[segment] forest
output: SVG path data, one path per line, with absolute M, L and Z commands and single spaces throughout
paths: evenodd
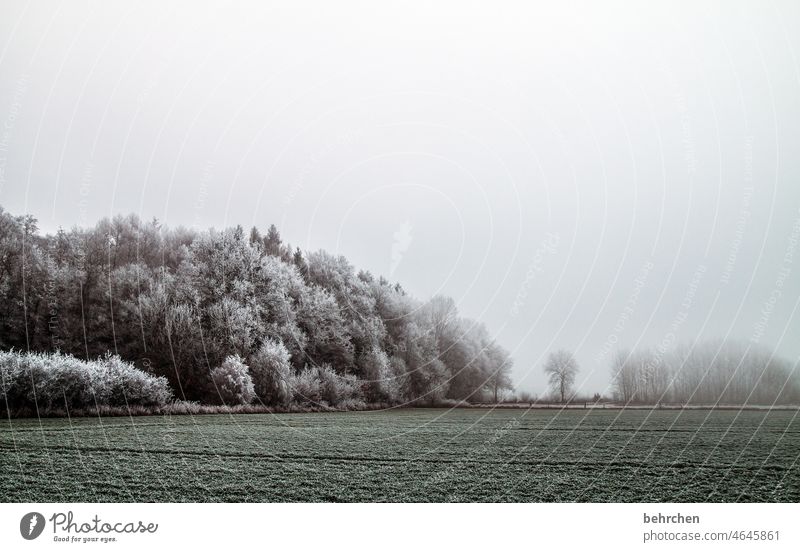
M 0 371 L 6 403 L 22 405 L 35 401 L 76 407 L 106 397 L 140 393 L 139 404 L 162 403 L 169 397 L 206 404 L 260 404 L 278 407 L 297 405 L 359 408 L 369 404 L 433 405 L 446 401 L 496 401 L 511 388 L 509 353 L 496 342 L 482 323 L 460 316 L 454 300 L 440 295 L 424 302 L 409 296 L 400 284 L 355 268 L 343 257 L 321 251 L 305 252 L 284 242 L 273 224 L 263 234 L 257 227 L 199 231 L 182 227 L 170 228 L 155 220 L 144 222 L 134 215 L 103 219 L 91 228 L 60 229 L 53 235 L 41 235 L 34 216 L 14 216 L 0 207 L 0 352 Z M 153 390 L 153 398 L 143 398 L 141 387 Z M 135 370 L 146 379 L 130 376 Z M 113 383 L 124 373 L 126 381 Z

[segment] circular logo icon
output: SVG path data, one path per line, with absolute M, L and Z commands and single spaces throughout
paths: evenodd
M 31 512 L 24 515 L 20 522 L 20 532 L 23 538 L 27 540 L 33 540 L 40 536 L 45 527 L 45 519 L 43 515 L 37 512 Z

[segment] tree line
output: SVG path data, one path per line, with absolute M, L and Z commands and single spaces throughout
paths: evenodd
M 511 388 L 509 354 L 493 339 L 483 324 L 461 316 L 453 299 L 439 295 L 425 302 L 411 297 L 400 285 L 355 269 L 345 258 L 323 251 L 305 252 L 284 243 L 274 224 L 263 235 L 256 227 L 247 232 L 241 227 L 203 231 L 167 227 L 155 220 L 145 222 L 135 215 L 108 217 L 90 228 L 59 229 L 54 235 L 41 235 L 34 216 L 12 216 L 0 207 L 0 346 L 2 350 L 57 352 L 89 361 L 115 354 L 145 373 L 165 378 L 177 398 L 205 403 L 324 404 L 402 403 L 433 404 L 446 400 L 490 401 Z
M 800 404 L 800 378 L 795 365 L 754 343 L 728 340 L 724 341 L 709 341 L 681 344 L 671 349 L 651 348 L 617 351 L 612 360 L 610 398 L 624 405 L 655 405 L 659 404 L 700 405 L 749 405 Z M 550 353 L 543 366 L 549 385 L 551 401 L 565 403 L 576 400 L 575 383 L 580 368 L 572 352 L 562 349 Z M 590 401 L 586 395 L 578 402 L 599 402 L 605 398 L 596 392 Z M 528 395 L 525 402 L 533 402 L 534 398 Z
M 681 344 L 671 350 L 645 349 L 618 352 L 612 362 L 612 385 L 615 398 L 626 403 L 656 404 L 660 403 L 713 405 L 718 404 L 745 405 L 800 404 L 800 381 L 798 381 L 797 366 L 754 343 L 729 340 Z

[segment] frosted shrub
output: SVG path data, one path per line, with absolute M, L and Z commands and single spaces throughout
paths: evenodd
M 0 406 L 7 406 L 11 410 L 34 405 L 35 389 L 35 380 L 42 379 L 45 372 L 43 355 L 28 354 L 24 355 L 12 351 L 8 352 L 0 352 L 0 400 Z
M 10 352 L 0 352 L 0 408 L 7 406 L 10 411 L 25 409 L 37 410 L 42 415 L 54 410 L 101 407 L 106 406 L 162 406 L 172 399 L 172 395 L 166 380 L 144 373 L 116 356 L 109 356 L 93 361 L 83 361 L 72 356 L 59 353 L 46 354 Z
M 356 405 L 363 405 L 363 401 L 360 395 L 359 382 L 354 375 L 345 375 L 337 374 L 331 366 L 326 363 L 320 366 L 307 367 L 291 377 L 290 384 L 293 399 L 296 404 L 317 404 L 350 408 Z
M 161 406 L 169 402 L 173 397 L 167 381 L 164 377 L 156 377 L 137 369 L 117 356 L 108 355 L 104 359 L 96 361 L 104 367 L 107 384 L 107 403 L 112 406 L 138 405 L 143 406 Z
M 291 375 L 290 354 L 281 341 L 265 340 L 257 352 L 251 357 L 249 366 L 256 395 L 266 404 L 286 406 L 291 401 L 290 381 Z
M 104 387 L 96 367 L 91 363 L 84 362 L 71 356 L 58 353 L 49 354 L 11 352 L 0 353 L 3 376 L 4 397 L 8 402 L 9 409 L 29 408 L 38 410 L 42 413 L 55 409 L 88 407 L 102 404 Z M 100 400 L 95 399 L 98 393 Z
M 255 391 L 253 381 L 249 373 L 247 366 L 238 355 L 232 355 L 227 357 L 223 363 L 218 367 L 213 369 L 211 373 L 211 377 L 219 397 L 224 404 L 248 404 L 252 402 L 255 397 Z
M 107 395 L 107 387 L 102 376 L 102 371 L 95 362 L 83 362 L 73 356 L 58 354 L 52 355 L 42 355 L 44 362 L 37 365 L 44 370 L 38 370 L 35 379 L 37 387 L 37 399 L 46 409 L 63 407 L 68 408 L 80 408 L 104 403 Z
M 315 404 L 320 402 L 321 398 L 320 390 L 321 388 L 321 381 L 316 367 L 306 367 L 298 373 L 292 375 L 290 379 L 290 390 L 293 402 L 297 404 Z
M 320 399 L 333 407 L 343 402 L 350 401 L 358 397 L 358 379 L 353 375 L 341 375 L 336 373 L 329 364 L 324 364 L 316 368 L 321 382 L 320 389 Z

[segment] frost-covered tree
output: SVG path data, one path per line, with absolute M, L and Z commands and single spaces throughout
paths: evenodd
M 668 350 L 645 349 L 618 353 L 612 362 L 612 379 L 614 394 L 620 401 L 653 404 L 662 402 L 685 404 L 788 404 L 800 401 L 800 383 L 797 373 L 789 363 L 755 344 L 732 341 L 707 341 L 679 344 Z
M 342 256 L 335 256 L 323 251 L 317 251 L 308 255 L 307 263 L 309 280 L 332 294 L 340 308 L 340 312 L 351 340 L 353 352 L 355 358 L 374 347 L 381 345 L 385 337 L 386 331 L 383 321 L 376 311 L 375 301 L 369 283 L 359 278 L 351 264 Z
M 433 405 L 437 404 L 446 397 L 449 385 L 449 373 L 446 365 L 438 359 L 434 358 L 423 365 L 414 372 L 419 383 L 419 388 L 426 391 L 416 397 L 422 402 L 427 402 Z
M 399 399 L 401 389 L 400 385 L 401 379 L 394 376 L 389 358 L 385 351 L 377 347 L 375 347 L 363 353 L 359 359 L 360 371 L 364 380 L 365 397 L 368 402 L 393 402 Z
M 306 255 L 284 243 L 274 224 L 263 234 L 256 228 L 246 233 L 242 227 L 197 232 L 183 228 L 170 229 L 156 220 L 144 221 L 133 215 L 102 219 L 93 227 L 58 231 L 54 236 L 41 236 L 33 217 L 15 217 L 0 209 L 0 348 L 55 352 L 60 350 L 89 360 L 110 352 L 155 375 L 166 377 L 179 400 L 218 401 L 218 393 L 210 374 L 232 354 L 254 363 L 265 340 L 282 343 L 288 352 L 293 378 L 307 366 L 328 365 L 338 378 L 359 379 L 355 394 L 374 400 L 483 400 L 505 385 L 506 363 L 491 352 L 492 342 L 482 325 L 459 316 L 455 302 L 441 295 L 423 303 L 409 296 L 399 284 L 354 268 L 345 258 L 320 251 Z
M 513 391 L 514 387 L 510 376 L 510 372 L 513 362 L 508 352 L 493 341 L 488 348 L 487 355 L 489 359 L 488 388 L 492 396 L 494 403 L 498 403 L 505 391 Z
M 561 403 L 565 403 L 567 399 L 571 396 L 571 391 L 575 381 L 578 370 L 578 365 L 573 355 L 567 350 L 562 349 L 551 353 L 544 365 L 544 370 L 552 390 L 560 397 Z
M 630 352 L 625 350 L 621 350 L 616 352 L 612 359 L 612 384 L 614 387 L 614 394 L 617 399 L 627 403 L 634 401 L 637 395 L 638 389 L 638 375 L 632 362 L 629 362 Z
M 271 224 L 264 239 L 264 245 L 266 253 L 276 257 L 280 257 L 282 252 L 282 242 L 280 234 L 277 228 L 274 224 Z
M 249 369 L 253 382 L 256 395 L 266 404 L 284 406 L 288 405 L 291 399 L 291 391 L 289 387 L 292 372 L 289 353 L 282 342 L 265 339 L 257 351 L 252 355 L 249 362 Z
M 300 300 L 297 305 L 297 321 L 299 326 L 308 338 L 301 357 L 297 361 L 318 364 L 328 363 L 335 367 L 341 372 L 352 371 L 354 359 L 354 346 L 349 334 L 346 322 L 343 316 L 341 306 L 332 294 L 320 286 L 312 285 L 304 296 Z

